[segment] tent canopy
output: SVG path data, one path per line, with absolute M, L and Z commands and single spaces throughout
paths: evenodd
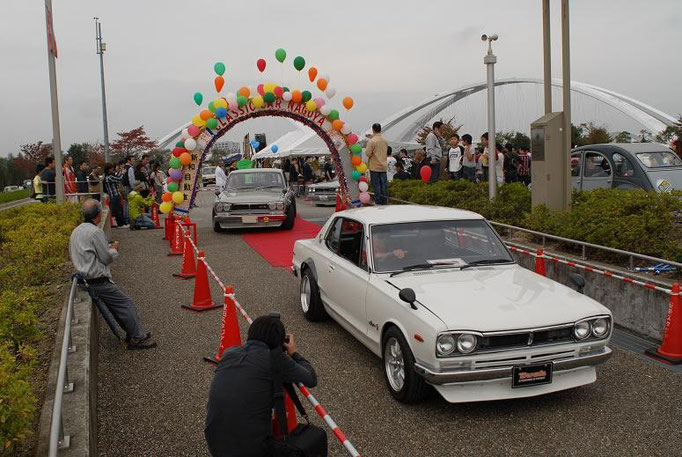
M 315 132 L 306 129 L 289 132 L 273 142 L 269 146 L 252 156 L 254 160 L 259 159 L 274 158 L 294 156 L 316 156 L 329 155 L 330 152 L 324 143 Z M 272 152 L 272 145 L 277 145 L 278 150 L 276 154 Z

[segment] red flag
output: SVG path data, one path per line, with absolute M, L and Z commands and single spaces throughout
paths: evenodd
M 47 23 L 48 45 L 48 49 L 54 56 L 56 58 L 58 57 L 58 53 L 55 35 L 53 25 L 51 11 L 46 7 L 46 19 Z

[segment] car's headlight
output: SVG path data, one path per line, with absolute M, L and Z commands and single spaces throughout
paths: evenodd
M 455 349 L 456 342 L 454 336 L 450 334 L 446 334 L 440 336 L 437 341 L 436 348 L 439 356 L 446 356 L 451 354 Z
M 229 203 L 217 203 L 215 207 L 216 208 L 216 212 L 226 212 L 230 210 L 231 208 L 231 204 Z
M 589 321 L 582 321 L 575 324 L 574 329 L 574 335 L 577 340 L 582 340 L 590 336 L 592 330 L 591 325 Z
M 477 343 L 477 337 L 472 334 L 465 333 L 460 335 L 457 340 L 457 344 L 456 344 L 458 352 L 464 354 L 468 354 L 472 352 L 476 349 Z
M 283 210 L 284 206 L 283 202 L 270 202 L 269 205 L 270 210 Z
M 597 338 L 602 338 L 608 333 L 609 329 L 609 323 L 608 319 L 604 318 L 600 318 L 592 321 L 592 334 Z
M 310 187 L 309 189 L 309 193 L 315 193 L 315 188 Z

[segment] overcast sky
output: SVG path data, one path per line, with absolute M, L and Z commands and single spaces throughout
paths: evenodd
M 102 131 L 98 57 L 95 52 L 93 15 L 100 17 L 106 46 L 105 62 L 110 140 L 116 139 L 115 132 L 131 129 L 143 124 L 152 138 L 160 138 L 197 112 L 191 96 L 197 90 L 213 98 L 213 62 L 220 60 L 227 64 L 225 94 L 240 87 L 270 80 L 304 88 L 308 79 L 291 68 L 292 56 L 301 55 L 329 76 L 337 91 L 336 102 L 351 94 L 357 103 L 347 117 L 356 130 L 436 93 L 485 79 L 481 33 L 498 33 L 496 74 L 499 78 L 517 76 L 542 77 L 541 0 L 344 1 L 272 0 L 259 1 L 177 0 L 53 0 L 54 24 L 59 50 L 57 69 L 63 150 L 72 142 L 101 141 Z M 679 52 L 682 35 L 682 0 L 572 0 L 571 5 L 571 35 L 572 79 L 620 92 L 676 116 L 682 111 L 682 60 Z M 21 143 L 52 140 L 43 1 L 4 1 L 0 18 L 0 101 L 0 122 L 3 140 L 0 155 L 16 152 Z M 246 131 L 268 131 L 269 138 L 291 128 L 280 120 L 246 123 L 227 136 L 233 140 Z M 554 77 L 560 76 L 559 29 L 559 0 L 553 0 Z M 274 51 L 281 46 L 290 54 L 283 66 L 274 59 Z M 258 73 L 255 63 L 260 56 L 269 62 L 265 75 Z M 507 114 L 497 124 L 511 129 L 513 119 Z M 536 96 L 526 102 L 535 105 L 542 102 Z M 486 106 L 480 102 L 481 120 Z

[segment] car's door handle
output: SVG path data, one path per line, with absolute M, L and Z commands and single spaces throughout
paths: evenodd
M 335 270 L 335 266 L 333 264 L 329 264 L 328 268 L 330 272 Z

